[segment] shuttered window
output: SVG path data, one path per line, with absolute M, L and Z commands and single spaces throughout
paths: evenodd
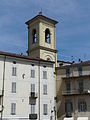
M 12 76 L 16 76 L 17 74 L 17 68 L 16 67 L 12 67 Z
M 35 112 L 35 105 L 33 104 L 31 104 L 31 114 L 34 114 Z
M 43 85 L 43 94 L 46 95 L 47 93 L 47 85 Z
M 12 93 L 16 93 L 16 82 L 12 82 Z
M 31 70 L 31 78 L 35 78 L 35 70 Z
M 47 71 L 43 71 L 43 79 L 47 79 Z
M 11 103 L 11 113 L 12 115 L 16 115 L 16 103 Z
M 43 114 L 46 115 L 48 114 L 48 108 L 47 110 L 48 105 L 47 104 L 43 104 Z
M 66 113 L 74 111 L 73 110 L 73 106 L 72 102 L 65 102 L 65 111 Z
M 66 82 L 66 92 L 69 93 L 70 93 L 71 89 L 71 85 L 70 82 Z
M 82 67 L 79 67 L 78 70 L 79 77 L 80 76 L 82 75 Z
M 35 92 L 35 84 L 31 84 L 31 92 Z

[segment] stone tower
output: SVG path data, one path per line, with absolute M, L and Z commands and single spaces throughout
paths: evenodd
M 28 25 L 28 51 L 27 51 L 29 56 L 36 57 L 47 60 L 54 61 L 56 64 L 57 60 L 57 53 L 56 46 L 55 31 L 55 26 L 58 22 L 54 20 L 42 15 L 43 14 L 40 14 L 36 16 L 30 20 L 25 23 Z

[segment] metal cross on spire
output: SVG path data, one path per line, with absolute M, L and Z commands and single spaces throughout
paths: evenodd
M 42 15 L 42 7 L 39 13 L 39 15 Z

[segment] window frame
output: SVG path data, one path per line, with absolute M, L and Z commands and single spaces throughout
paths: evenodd
M 16 82 L 12 82 L 12 88 L 11 92 L 14 93 L 16 93 Z
M 72 101 L 66 101 L 65 104 L 65 111 L 66 113 L 70 113 L 73 112 L 73 105 Z
M 70 68 L 67 68 L 66 71 L 66 76 L 69 77 L 70 75 Z
M 45 32 L 45 42 L 49 44 L 51 43 L 50 36 L 50 31 L 47 27 L 46 29 Z
M 16 115 L 16 103 L 11 103 L 11 115 Z
M 33 35 L 33 39 L 32 43 L 35 44 L 37 41 L 37 34 L 36 29 L 33 29 L 32 33 Z
M 47 79 L 47 71 L 45 69 L 43 72 L 43 79 Z
M 84 84 L 83 80 L 79 80 L 78 83 L 78 90 L 81 92 L 83 92 L 84 88 Z
M 86 112 L 87 110 L 87 104 L 85 100 L 81 100 L 79 101 L 78 102 L 78 112 Z
M 35 84 L 31 84 L 31 92 L 35 93 Z
M 43 104 L 43 115 L 48 115 L 48 105 L 47 104 Z
M 30 107 L 31 105 L 31 114 L 35 114 L 35 104 L 31 104 Z
M 69 93 L 71 92 L 71 84 L 69 80 L 67 83 L 66 81 L 66 92 Z
M 31 70 L 31 78 L 35 78 L 35 70 Z
M 13 66 L 12 69 L 12 76 L 17 76 L 17 67 Z
M 43 86 L 43 95 L 47 95 L 47 85 L 45 83 Z
M 79 66 L 78 71 L 79 76 L 82 76 L 82 67 L 80 67 Z

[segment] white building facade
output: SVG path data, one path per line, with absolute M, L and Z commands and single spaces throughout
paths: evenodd
M 35 119 L 40 120 L 50 120 L 50 119 L 54 120 L 55 116 L 54 109 L 55 105 L 54 104 L 54 92 L 55 90 L 53 76 L 53 62 L 49 61 L 41 60 L 42 59 L 37 59 L 27 56 L 19 55 L 8 53 L 0 52 L 0 114 L 1 120 L 11 120 L 9 119 L 16 120 L 26 120 L 31 119 L 31 120 Z

